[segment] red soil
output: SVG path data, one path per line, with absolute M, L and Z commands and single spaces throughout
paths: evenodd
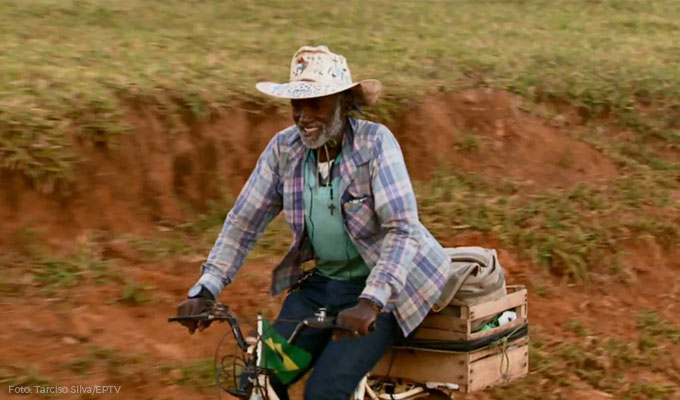
M 5 174 L 0 195 L 0 248 L 12 248 L 13 231 L 26 226 L 42 229 L 52 244 L 71 243 L 77 234 L 94 230 L 151 235 L 159 221 L 185 219 L 187 206 L 200 210 L 206 207 L 206 199 L 217 198 L 222 190 L 237 193 L 267 142 L 276 131 L 290 124 L 290 117 L 271 110 L 250 111 L 234 108 L 203 123 L 192 123 L 190 127 L 167 129 L 153 108 L 142 106 L 128 109 L 129 122 L 135 129 L 106 150 L 80 143 L 77 151 L 86 159 L 76 172 L 75 186 L 69 195 L 46 195 L 35 192 L 21 178 Z M 121 294 L 122 284 L 86 285 L 50 296 L 0 297 L 3 327 L 0 331 L 0 342 L 12 345 L 0 346 L 0 373 L 3 365 L 31 365 L 60 384 L 122 384 L 124 393 L 120 399 L 215 399 L 213 393 L 199 393 L 171 382 L 183 360 L 210 357 L 225 329 L 224 325 L 190 337 L 182 328 L 165 322 L 197 276 L 200 259 L 171 258 L 157 263 L 146 262 L 124 247 L 108 250 L 116 260 L 116 272 L 153 287 L 151 301 L 135 307 L 114 301 Z M 528 191 L 536 192 L 551 188 L 567 188 L 582 182 L 601 184 L 618 173 L 612 162 L 594 149 L 516 107 L 513 96 L 488 89 L 438 95 L 404 111 L 389 125 L 401 143 L 412 176 L 422 180 L 443 164 L 497 179 L 509 178 L 520 182 Z M 530 288 L 530 321 L 545 335 L 556 338 L 574 336 L 565 328 L 568 320 L 576 318 L 600 336 L 636 337 L 634 314 L 641 309 L 655 309 L 661 317 L 675 322 L 680 311 L 680 252 L 665 250 L 654 241 L 629 243 L 625 260 L 630 271 L 628 283 L 596 275 L 590 284 L 573 287 L 504 249 L 499 240 L 488 234 L 474 233 L 443 238 L 443 245 L 479 245 L 499 249 L 501 261 L 508 272 L 508 282 L 524 284 Z M 252 318 L 258 309 L 274 314 L 281 300 L 268 297 L 269 271 L 277 260 L 249 262 L 231 288 L 220 299 L 231 305 L 239 316 Z M 64 365 L 92 353 L 88 345 L 111 349 L 127 357 L 142 356 L 125 364 L 123 372 L 112 378 L 105 360 L 97 360 L 85 376 L 72 372 Z M 579 380 L 565 398 L 610 398 Z M 460 138 L 472 134 L 479 139 L 479 150 L 472 152 L 463 149 Z M 465 398 L 486 399 L 489 394 L 476 394 Z M 33 397 L 17 394 L 9 399 L 28 399 Z M 543 287 L 546 295 L 538 295 L 535 286 Z

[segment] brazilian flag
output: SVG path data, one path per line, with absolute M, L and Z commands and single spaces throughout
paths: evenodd
M 272 328 L 268 322 L 264 319 L 263 323 L 262 346 L 262 358 L 259 363 L 261 367 L 273 370 L 283 384 L 288 384 L 310 365 L 311 356 L 306 350 L 288 343 L 286 339 Z

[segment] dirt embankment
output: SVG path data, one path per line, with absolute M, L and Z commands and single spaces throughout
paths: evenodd
M 49 241 L 71 241 L 80 232 L 91 230 L 153 234 L 156 225 L 166 219 L 183 220 L 188 209 L 201 210 L 224 190 L 235 195 L 247 178 L 260 152 L 275 132 L 290 124 L 290 117 L 272 110 L 248 111 L 245 106 L 228 110 L 210 120 L 169 129 L 153 108 L 144 106 L 127 109 L 129 121 L 134 129 L 107 149 L 80 143 L 77 148 L 84 160 L 76 172 L 75 186 L 67 197 L 36 194 L 22 179 L 4 173 L 0 193 L 0 249 L 13 230 L 26 226 L 45 230 Z M 225 327 L 214 328 L 189 338 L 183 330 L 165 322 L 196 277 L 199 261 L 176 256 L 153 262 L 132 251 L 114 260 L 116 273 L 152 294 L 148 300 L 132 306 L 119 299 L 126 283 L 113 280 L 101 286 L 82 284 L 62 294 L 2 298 L 5 329 L 0 330 L 0 341 L 16 345 L 0 347 L 0 359 L 19 372 L 27 365 L 62 385 L 122 384 L 126 399 L 214 399 L 212 392 L 200 392 L 206 380 L 192 381 L 201 369 L 185 363 L 210 356 Z M 608 179 L 619 175 L 613 163 L 598 151 L 517 107 L 518 98 L 487 89 L 437 95 L 406 109 L 387 124 L 397 136 L 412 176 L 424 180 L 442 165 L 477 173 L 492 179 L 513 179 L 527 192 L 538 192 L 551 188 L 568 188 L 583 182 L 606 185 Z M 530 317 L 533 328 L 555 348 L 563 340 L 577 339 L 569 324 L 576 320 L 592 331 L 586 339 L 616 337 L 638 340 L 635 313 L 642 309 L 656 310 L 667 320 L 679 312 L 680 283 L 677 249 L 663 249 L 652 239 L 642 243 L 631 240 L 625 251 L 630 272 L 623 283 L 612 277 L 594 275 L 591 282 L 574 290 L 559 279 L 504 248 L 498 238 L 489 233 L 469 232 L 440 238 L 445 246 L 476 245 L 497 248 L 509 282 L 530 287 Z M 252 317 L 257 309 L 275 313 L 281 298 L 271 301 L 267 293 L 269 271 L 277 259 L 249 261 L 232 287 L 220 299 L 232 306 L 240 317 Z M 525 392 L 550 393 L 555 398 L 612 398 L 563 365 L 553 365 L 572 385 L 566 387 L 544 380 Z M 628 369 L 629 379 L 660 380 L 660 374 L 638 377 L 635 368 Z M 488 392 L 460 398 L 489 399 Z
M 84 161 L 77 167 L 75 182 L 69 195 L 46 195 L 35 192 L 18 176 L 5 173 L 2 177 L 4 187 L 0 191 L 0 214 L 6 234 L 21 226 L 33 226 L 70 236 L 82 229 L 99 229 L 123 232 L 141 232 L 163 219 L 181 219 L 187 206 L 200 210 L 208 200 L 218 197 L 222 190 L 235 195 L 249 175 L 260 153 L 274 133 L 291 124 L 290 117 L 273 109 L 252 111 L 245 105 L 227 110 L 205 122 L 190 123 L 169 129 L 153 108 L 146 106 L 130 107 L 127 111 L 129 123 L 134 129 L 106 149 L 79 142 L 76 149 Z M 579 182 L 596 182 L 618 174 L 612 163 L 592 148 L 559 132 L 544 121 L 518 109 L 511 94 L 490 90 L 471 90 L 435 96 L 403 111 L 388 124 L 400 142 L 411 174 L 417 179 L 425 178 L 442 165 L 480 173 L 499 179 L 510 178 L 533 190 L 569 186 Z

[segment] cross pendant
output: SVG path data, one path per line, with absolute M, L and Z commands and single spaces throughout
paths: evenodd
M 330 209 L 330 214 L 333 215 L 334 213 L 335 208 L 336 208 L 334 204 L 332 203 L 330 203 L 328 207 L 329 211 Z

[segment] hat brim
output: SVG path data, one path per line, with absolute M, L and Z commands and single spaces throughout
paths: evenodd
M 377 102 L 379 96 L 383 85 L 378 80 L 370 79 L 345 85 L 328 84 L 319 82 L 301 81 L 295 81 L 287 83 L 263 82 L 256 83 L 256 88 L 261 92 L 274 97 L 286 99 L 304 99 L 321 97 L 336 94 L 346 90 L 350 90 L 354 93 L 357 103 L 369 106 Z

